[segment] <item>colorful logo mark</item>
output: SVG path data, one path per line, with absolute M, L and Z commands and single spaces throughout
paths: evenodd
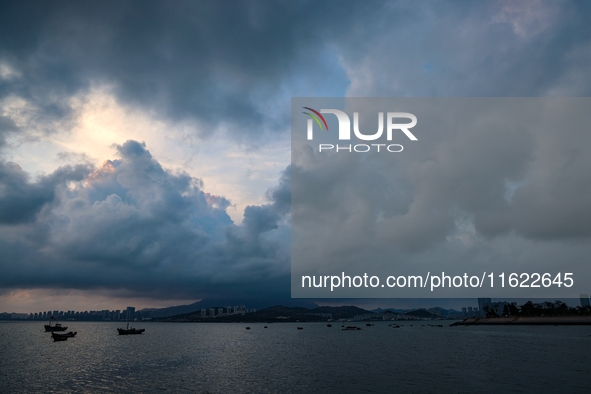
M 314 113 L 306 112 L 302 112 L 305 114 L 311 117 L 319 126 L 321 130 L 323 129 L 323 125 L 321 124 L 323 123 L 326 128 L 327 132 L 328 131 L 328 127 L 327 123 L 325 119 L 321 114 L 321 113 L 311 108 L 307 107 L 301 107 Z M 322 123 L 319 121 L 322 120 Z

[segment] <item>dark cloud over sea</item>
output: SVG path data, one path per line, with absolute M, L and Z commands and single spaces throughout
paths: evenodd
M 97 287 L 134 290 L 161 297 L 190 296 L 197 298 L 221 291 L 230 296 L 251 291 L 253 284 L 262 281 L 283 283 L 289 268 L 288 230 L 285 219 L 287 213 L 283 188 L 289 188 L 288 177 L 268 195 L 271 199 L 268 205 L 246 207 L 244 224 L 236 226 L 224 210 L 231 204 L 226 198 L 203 192 L 201 181 L 184 173 L 165 170 L 151 155 L 144 145 L 133 140 L 117 147 L 120 158 L 106 161 L 101 168 L 65 167 L 35 182 L 30 182 L 15 163 L 3 163 L 1 178 L 2 184 L 0 241 L 4 252 L 0 268 L 3 273 L 0 287 L 58 287 L 80 289 Z M 269 288 L 264 292 L 274 296 L 277 288 Z
M 221 124 L 228 125 L 233 135 L 244 143 L 260 142 L 261 133 L 287 130 L 289 96 L 339 96 L 346 93 L 362 96 L 498 96 L 590 95 L 589 85 L 577 82 L 587 74 L 591 33 L 585 28 L 591 7 L 585 2 L 537 3 L 533 6 L 505 1 L 462 4 L 443 2 L 416 5 L 403 2 L 376 2 L 369 4 L 354 1 L 332 2 L 255 1 L 226 3 L 202 1 L 152 2 L 121 1 L 116 3 L 67 1 L 63 2 L 3 2 L 0 18 L 0 58 L 18 72 L 0 83 L 0 96 L 17 94 L 37 102 L 47 117 L 67 117 L 69 109 L 64 99 L 95 84 L 113 84 L 120 100 L 152 110 L 172 119 L 196 119 L 210 126 L 203 133 L 211 133 Z

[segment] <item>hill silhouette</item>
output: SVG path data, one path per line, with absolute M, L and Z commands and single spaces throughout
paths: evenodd
M 181 314 L 160 319 L 158 320 L 185 322 L 197 321 L 208 322 L 289 322 L 321 321 L 325 321 L 331 318 L 335 320 L 342 319 L 349 319 L 359 315 L 372 314 L 372 312 L 353 306 L 344 306 L 336 307 L 324 306 L 311 309 L 303 307 L 290 307 L 282 305 L 277 305 L 255 312 L 247 313 L 243 315 L 239 314 L 215 317 L 202 317 L 200 310 L 189 313 Z

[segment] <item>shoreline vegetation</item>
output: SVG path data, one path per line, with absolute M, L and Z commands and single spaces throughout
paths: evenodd
M 453 323 L 452 326 L 490 325 L 559 325 L 591 325 L 591 316 L 535 316 L 531 317 L 513 316 L 507 317 L 472 318 L 468 318 L 460 322 Z

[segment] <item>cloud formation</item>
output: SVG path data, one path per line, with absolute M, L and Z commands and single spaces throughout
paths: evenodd
M 282 199 L 271 200 L 269 205 L 247 207 L 243 225 L 235 225 L 225 211 L 231 204 L 228 199 L 205 192 L 201 181 L 183 172 L 173 172 L 163 169 L 141 142 L 129 141 L 117 147 L 119 158 L 106 161 L 99 169 L 86 166 L 65 167 L 32 183 L 24 172 L 14 163 L 3 163 L 0 181 L 2 188 L 0 195 L 0 240 L 3 250 L 11 251 L 0 260 L 1 287 L 5 289 L 22 287 L 107 288 L 125 288 L 131 291 L 146 291 L 153 296 L 191 296 L 195 298 L 214 295 L 222 288 L 226 295 L 250 291 L 266 282 L 268 294 L 285 293 L 274 282 L 285 282 L 288 269 L 288 252 L 283 219 L 287 212 Z M 269 197 L 280 196 L 284 182 Z
M 246 150 L 262 152 L 255 160 L 260 170 L 273 143 L 286 144 L 289 127 L 289 102 L 292 96 L 489 96 L 590 96 L 591 31 L 587 28 L 591 7 L 587 2 L 533 2 L 527 5 L 502 0 L 483 3 L 448 3 L 330 1 L 249 1 L 230 5 L 208 1 L 123 1 L 107 5 L 98 1 L 47 1 L 5 2 L 0 5 L 0 175 L 0 287 L 107 288 L 159 295 L 177 293 L 186 298 L 256 289 L 287 292 L 290 231 L 291 173 L 310 170 L 296 166 L 286 169 L 278 183 L 257 173 L 271 187 L 264 204 L 244 191 L 246 183 L 233 194 L 227 192 L 240 176 L 222 180 L 224 197 L 208 194 L 199 177 L 205 177 L 200 167 L 226 163 Z M 369 220 L 400 217 L 399 242 L 409 251 L 428 251 L 431 244 L 448 241 L 447 248 L 482 241 L 463 236 L 472 231 L 486 241 L 516 235 L 523 243 L 511 241 L 502 247 L 518 251 L 533 242 L 576 242 L 589 236 L 587 209 L 588 161 L 580 149 L 589 146 L 586 137 L 563 129 L 561 139 L 554 136 L 508 135 L 504 129 L 494 134 L 482 134 L 450 147 L 441 136 L 431 136 L 439 145 L 411 166 L 400 163 L 399 171 L 354 176 L 362 186 L 354 206 L 339 207 L 343 193 L 351 193 L 346 178 L 333 190 L 319 176 L 338 173 L 338 166 L 321 168 L 321 173 L 307 173 L 311 191 L 324 197 L 318 216 L 332 221 L 329 212 L 352 219 L 340 230 L 354 246 L 358 235 L 353 229 Z M 81 148 L 68 151 L 87 155 L 88 145 L 118 143 L 118 157 L 96 168 L 71 154 L 68 166 L 58 168 L 53 156 L 31 142 L 51 139 L 59 147 L 74 129 Z M 166 136 L 182 145 L 192 140 L 208 157 L 186 172 L 169 170 L 169 159 L 182 150 L 162 145 L 171 152 L 151 157 L 164 138 L 145 139 L 131 130 L 147 123 L 160 123 L 150 132 L 161 136 L 171 124 L 183 130 Z M 84 97 L 108 99 L 118 111 L 97 112 L 96 117 L 134 113 L 126 122 L 108 122 L 91 130 L 94 138 L 84 138 L 88 128 L 76 128 L 77 114 L 104 101 Z M 246 207 L 242 225 L 233 224 L 227 214 L 239 197 Z M 485 260 L 490 256 L 485 247 L 469 252 Z M 42 173 L 27 172 L 27 160 L 36 162 Z M 273 166 L 285 149 L 275 148 Z M 377 211 L 369 208 L 368 201 L 380 201 Z M 149 146 L 123 140 L 148 141 Z M 105 142 L 112 135 L 125 137 Z
M 0 55 L 6 58 L 5 63 L 19 72 L 19 78 L 5 79 L 0 87 L 0 95 L 11 93 L 45 105 L 45 111 L 64 117 L 68 109 L 61 98 L 71 96 L 96 84 L 107 84 L 115 86 L 118 98 L 126 103 L 140 106 L 175 120 L 192 119 L 208 126 L 199 131 L 205 136 L 223 127 L 247 145 L 254 139 L 260 144 L 262 134 L 286 130 L 288 112 L 276 104 L 289 104 L 289 90 L 298 89 L 291 80 L 305 75 L 318 74 L 307 87 L 319 86 L 331 90 L 330 84 L 339 78 L 334 59 L 326 59 L 326 45 L 319 36 L 330 29 L 321 16 L 332 7 L 327 4 L 314 4 L 315 12 L 310 12 L 310 5 L 283 1 L 269 3 L 258 1 L 236 3 L 229 7 L 205 1 L 181 1 L 174 4 L 158 1 L 147 4 L 126 0 L 107 7 L 100 2 L 63 2 L 58 5 L 42 1 L 23 5 L 16 3 L 4 3 L 0 23 L 0 36 L 4 37 Z M 335 93 L 344 93 L 345 77 L 341 69 L 341 82 Z M 353 17 L 353 10 L 342 14 L 345 20 Z

